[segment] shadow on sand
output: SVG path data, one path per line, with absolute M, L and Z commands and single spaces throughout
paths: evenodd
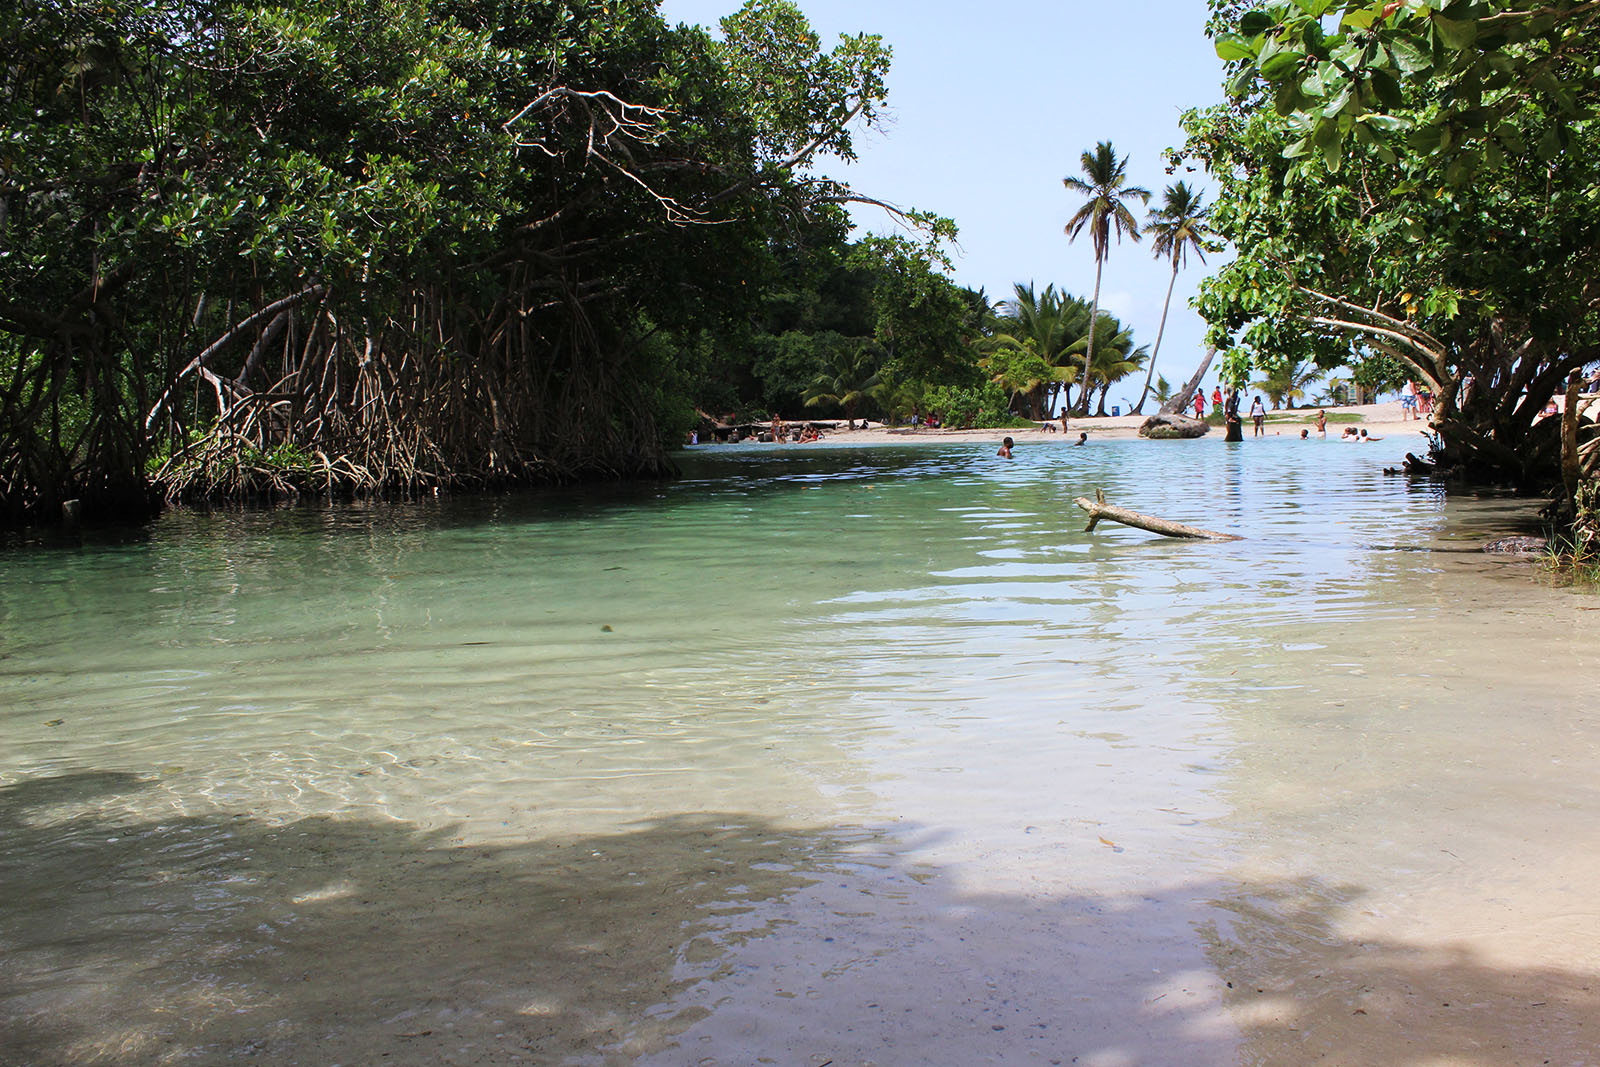
M 395 822 L 317 816 L 278 826 L 246 815 L 129 815 L 148 778 L 88 772 L 0 788 L 0 1059 L 11 1065 L 218 1063 L 329 1064 L 671 1063 L 1063 1063 L 1102 1064 L 1591 1062 L 1600 1010 L 1592 974 L 1499 969 L 1459 953 L 1344 940 L 1337 927 L 1358 892 L 1312 884 L 1186 885 L 1115 898 L 958 893 L 940 876 L 895 862 L 862 831 L 786 827 L 746 814 L 674 816 L 618 834 L 498 846 L 466 845 Z

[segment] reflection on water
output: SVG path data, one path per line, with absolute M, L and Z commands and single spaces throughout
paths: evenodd
M 1528 512 L 1517 502 L 1455 501 L 1380 473 L 1405 447 L 1271 440 L 1021 448 L 1009 463 L 987 446 L 703 448 L 687 455 L 681 481 L 375 508 L 168 515 L 146 536 L 0 557 L 0 945 L 0 1043 L 32 1062 L 161 1062 L 261 1054 L 270 1061 L 437 1062 L 1291 1062 L 1305 1049 L 1451 1057 L 1477 1041 L 1572 1033 L 1598 1017 L 1585 983 L 1600 963 L 1580 934 L 1593 911 L 1593 763 L 1600 732 L 1570 679 L 1595 676 L 1588 598 L 1530 583 L 1526 567 L 1464 552 Z M 1124 506 L 1244 534 L 1235 544 L 1185 544 L 1106 524 L 1089 536 L 1071 499 L 1097 489 Z M 1448 986 L 1494 1011 L 1462 1022 L 1416 1000 Z

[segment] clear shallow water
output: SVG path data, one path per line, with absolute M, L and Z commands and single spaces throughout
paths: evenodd
M 1548 1051 L 1552 1001 L 1573 1033 L 1594 1016 L 1586 852 L 1595 835 L 1592 598 L 1538 586 L 1521 566 L 1465 553 L 1527 512 L 1519 503 L 1452 500 L 1381 474 L 1406 444 L 1269 441 L 1026 446 L 1008 463 L 986 446 L 705 448 L 685 456 L 681 481 L 368 509 L 170 516 L 126 543 L 12 552 L 0 560 L 0 949 L 0 1042 L 25 1062 L 719 1062 L 1262 1062 L 1360 1046 L 1464 1057 L 1489 1037 L 1408 1000 L 1442 982 L 1502 1020 L 1521 1010 Z M 1124 506 L 1246 535 L 1235 544 L 1184 544 L 1104 523 L 1090 536 L 1070 499 L 1099 489 Z

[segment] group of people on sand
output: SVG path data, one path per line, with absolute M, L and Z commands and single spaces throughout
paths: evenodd
M 1400 389 L 1401 421 L 1420 420 L 1431 415 L 1434 400 L 1431 388 L 1408 379 Z
M 1240 397 L 1239 391 L 1231 388 L 1225 391 L 1219 386 L 1213 389 L 1211 400 L 1213 413 L 1221 411 L 1226 422 L 1231 423 L 1239 421 L 1239 411 Z M 1253 436 L 1264 436 L 1264 424 L 1266 409 L 1261 396 L 1256 395 L 1248 412 L 1253 424 Z M 1196 392 L 1194 399 L 1195 418 L 1205 419 L 1206 399 L 1203 390 Z

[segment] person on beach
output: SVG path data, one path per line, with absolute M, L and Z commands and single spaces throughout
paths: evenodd
M 1415 383 L 1408 379 L 1403 385 L 1400 391 L 1400 398 L 1402 410 L 1402 421 L 1412 420 L 1416 419 L 1417 396 Z
M 1265 434 L 1263 430 L 1265 410 L 1261 396 L 1257 395 L 1254 399 L 1250 412 L 1254 427 L 1253 436 L 1261 436 Z
M 1223 394 L 1220 386 L 1214 389 L 1212 396 L 1212 407 L 1214 411 L 1222 406 L 1223 400 Z
M 1068 414 L 1067 410 L 1064 406 L 1059 416 L 1060 420 L 1062 433 L 1066 433 L 1068 430 Z
M 1326 433 L 1326 415 L 1325 410 L 1319 408 L 1315 420 L 1315 427 L 1320 438 L 1325 439 Z
M 1012 437 L 1006 436 L 1003 440 L 997 454 L 998 457 L 1007 458 L 1012 458 L 1012 450 L 1014 442 Z
M 1203 420 L 1205 411 L 1205 396 L 1203 391 L 1197 391 L 1194 400 L 1195 417 Z

